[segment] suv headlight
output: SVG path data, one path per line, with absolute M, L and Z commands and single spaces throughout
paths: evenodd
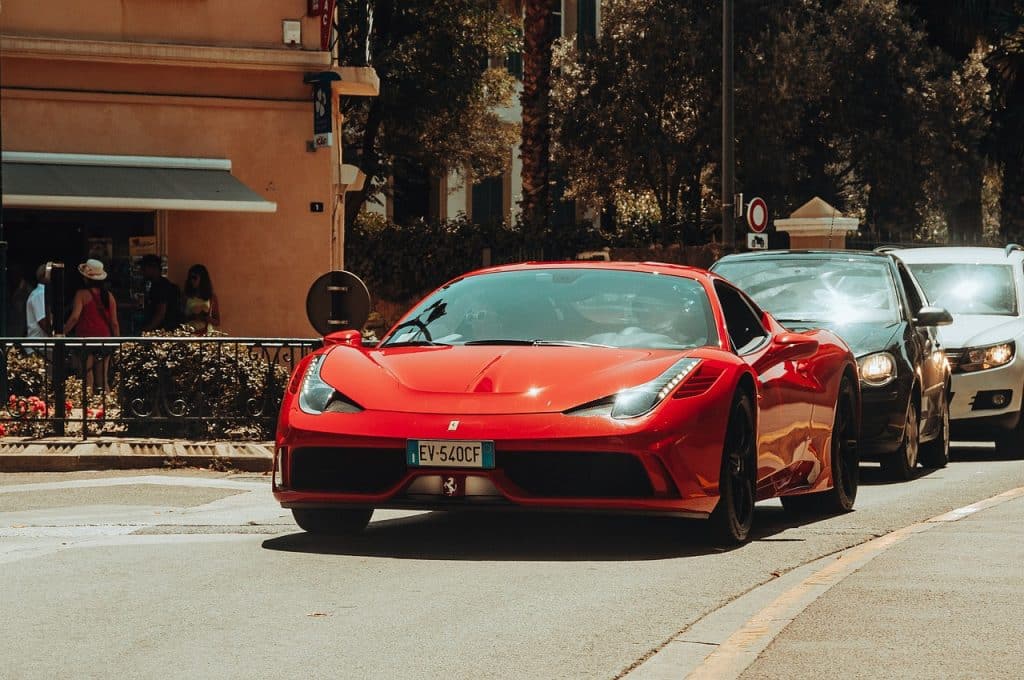
M 313 415 L 318 415 L 325 412 L 346 413 L 355 413 L 363 411 L 363 408 L 339 392 L 320 378 L 320 369 L 326 355 L 320 355 L 309 364 L 303 379 L 299 394 L 299 407 L 303 412 Z
M 954 367 L 958 372 L 974 372 L 999 367 L 1007 364 L 1012 361 L 1015 355 L 1015 343 L 1011 341 L 988 346 L 966 349 L 962 354 L 958 365 Z
M 894 357 L 889 352 L 880 352 L 863 357 L 858 360 L 858 369 L 860 380 L 868 386 L 879 387 L 889 384 L 896 378 L 897 371 Z

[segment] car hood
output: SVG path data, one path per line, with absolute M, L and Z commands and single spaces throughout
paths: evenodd
M 418 413 L 455 414 L 502 414 L 560 412 L 646 382 L 656 377 L 684 356 L 700 354 L 701 350 L 679 351 L 580 347 L 466 346 L 377 349 L 365 351 L 341 346 L 330 351 L 321 368 L 321 378 L 366 409 Z
M 833 332 L 841 338 L 850 348 L 855 357 L 861 357 L 872 353 L 887 350 L 892 344 L 895 336 L 900 329 L 902 322 L 884 323 L 846 323 L 824 322 L 800 323 L 785 323 L 786 327 L 796 331 L 804 331 L 814 328 L 824 328 Z
M 938 328 L 938 337 L 944 348 L 959 349 L 999 343 L 1015 339 L 1024 331 L 1024 321 L 1018 317 L 991 315 L 956 315 L 952 324 Z

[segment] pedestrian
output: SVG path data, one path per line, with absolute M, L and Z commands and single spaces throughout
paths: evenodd
M 184 309 L 185 323 L 191 326 L 197 335 L 206 335 L 211 330 L 216 330 L 221 324 L 219 304 L 213 289 L 211 278 L 206 267 L 201 264 L 195 264 L 189 270 L 184 289 L 185 300 Z
M 49 282 L 46 264 L 38 266 L 36 273 L 37 285 L 29 294 L 25 304 L 26 326 L 26 336 L 30 338 L 44 338 L 49 336 L 51 332 L 51 321 L 47 312 L 46 303 L 46 287 Z
M 146 331 L 162 330 L 171 331 L 178 327 L 181 315 L 180 310 L 180 290 L 177 286 L 162 275 L 162 262 L 159 256 L 152 254 L 148 254 L 142 257 L 140 264 L 142 275 L 149 285 L 145 295 L 143 313 L 144 318 L 141 330 Z
M 108 276 L 101 261 L 93 259 L 89 259 L 77 268 L 83 279 L 83 285 L 73 296 L 71 313 L 65 325 L 65 331 L 79 337 L 108 337 L 120 335 L 115 296 L 103 285 Z M 109 364 L 112 352 L 105 348 L 90 348 L 85 358 L 85 380 L 87 390 L 99 388 L 104 394 L 108 389 Z

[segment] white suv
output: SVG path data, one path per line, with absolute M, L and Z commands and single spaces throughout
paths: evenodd
M 937 329 L 939 340 L 947 355 L 952 371 L 952 389 L 950 415 L 953 434 L 962 438 L 994 439 L 999 454 L 1019 457 L 1024 451 L 1024 418 L 1020 417 L 1024 388 L 1024 247 L 1009 244 L 1006 248 L 957 247 L 886 249 L 906 264 L 932 304 L 941 306 L 951 313 L 954 323 Z

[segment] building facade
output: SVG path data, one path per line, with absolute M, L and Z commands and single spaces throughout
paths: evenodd
M 230 0 L 69 0 L 41 3 L 34 0 L 5 0 L 0 9 L 0 108 L 3 160 L 3 213 L 11 272 L 29 273 L 42 261 L 61 260 L 71 267 L 93 256 L 107 266 L 125 331 L 139 327 L 142 282 L 138 275 L 137 258 L 151 252 L 165 257 L 167 276 L 181 286 L 191 264 L 207 266 L 220 302 L 224 330 L 236 336 L 309 336 L 314 333 L 305 317 L 305 295 L 311 283 L 326 270 L 343 268 L 343 196 L 354 169 L 341 166 L 337 96 L 374 96 L 380 88 L 372 68 L 336 66 L 329 46 L 331 25 L 317 14 L 326 1 L 282 0 L 271 3 L 240 3 Z M 320 83 L 320 102 L 315 101 L 315 83 Z M 321 127 L 314 133 L 314 111 Z

